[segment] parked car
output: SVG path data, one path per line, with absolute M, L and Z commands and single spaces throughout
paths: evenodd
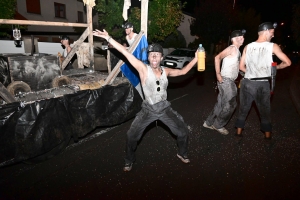
M 188 49 L 184 49 L 180 48 L 182 49 L 176 49 L 172 52 L 166 56 L 164 58 L 162 62 L 164 66 L 172 68 L 177 68 L 181 69 L 182 68 L 190 62 L 195 56 L 195 50 Z

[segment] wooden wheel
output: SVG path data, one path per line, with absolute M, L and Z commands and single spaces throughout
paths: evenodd
M 26 92 L 30 92 L 31 90 L 30 86 L 26 83 L 22 81 L 15 81 L 11 83 L 7 86 L 7 90 L 13 95 L 17 95 L 15 94 Z
M 59 76 L 61 77 L 57 77 L 53 79 L 52 83 L 52 87 L 59 87 L 65 85 L 69 85 L 71 82 L 70 78 L 69 78 L 66 76 Z

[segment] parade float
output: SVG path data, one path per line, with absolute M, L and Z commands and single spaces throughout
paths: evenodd
M 107 127 L 119 124 L 133 118 L 140 108 L 143 99 L 126 77 L 117 77 L 123 62 L 121 59 L 109 74 L 94 70 L 94 54 L 91 13 L 93 5 L 84 1 L 87 5 L 87 24 L 76 23 L 54 22 L 0 19 L 0 24 L 42 25 L 47 26 L 62 26 L 85 27 L 86 29 L 74 45 L 71 51 L 61 64 L 57 56 L 34 52 L 27 54 L 0 54 L 0 149 L 0 167 L 20 162 L 31 162 L 41 161 L 50 158 L 64 150 L 72 138 L 76 142 L 98 127 Z M 88 59 L 89 67 L 68 70 L 64 69 L 76 53 Z M 128 51 L 133 52 L 136 48 L 140 40 L 145 35 L 142 31 Z M 84 42 L 88 37 L 88 43 Z M 77 53 L 82 52 L 83 56 Z

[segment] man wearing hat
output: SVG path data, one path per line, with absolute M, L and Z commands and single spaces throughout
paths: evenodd
M 238 77 L 240 56 L 241 56 L 239 48 L 244 42 L 244 38 L 245 30 L 236 30 L 231 33 L 231 39 L 232 45 L 229 46 L 221 52 L 215 57 L 215 68 L 219 93 L 217 98 L 217 102 L 209 115 L 205 121 L 203 126 L 210 129 L 215 130 L 224 135 L 228 135 L 229 131 L 223 127 L 230 121 L 231 116 L 235 109 L 237 104 L 236 99 L 237 93 L 237 89 L 236 85 L 234 81 Z M 223 58 L 222 68 L 220 68 L 221 61 Z
M 244 78 L 241 83 L 240 94 L 240 105 L 238 117 L 235 124 L 237 128 L 236 136 L 242 136 L 242 130 L 245 125 L 245 121 L 253 101 L 256 103 L 260 116 L 260 130 L 264 132 L 266 139 L 271 139 L 271 134 L 272 128 L 271 121 L 270 90 L 270 85 L 268 80 L 271 76 L 271 70 L 273 61 L 272 54 L 276 55 L 281 62 L 275 67 L 278 69 L 282 69 L 291 65 L 290 59 L 282 51 L 278 45 L 270 42 L 274 35 L 275 29 L 277 25 L 276 23 L 265 22 L 258 26 L 258 38 L 256 41 L 249 44 L 244 48 L 239 67 L 241 71 L 245 72 Z
M 127 22 L 123 25 L 122 26 L 125 30 L 126 35 L 126 39 L 129 45 L 130 47 L 133 42 L 134 42 L 135 38 L 137 35 L 133 30 L 133 24 L 129 22 Z
M 187 65 L 181 69 L 163 68 L 160 64 L 163 54 L 163 48 L 158 44 L 149 45 L 147 49 L 148 55 L 149 65 L 145 64 L 130 53 L 120 44 L 110 37 L 106 31 L 101 31 L 97 30 L 93 31 L 93 35 L 99 37 L 106 39 L 110 43 L 121 53 L 125 56 L 134 68 L 138 71 L 145 97 L 141 111 L 136 116 L 127 134 L 127 139 L 125 163 L 124 171 L 130 171 L 135 160 L 135 152 L 138 142 L 141 138 L 146 127 L 151 123 L 157 120 L 159 120 L 169 127 L 173 134 L 177 136 L 177 144 L 179 149 L 177 155 L 180 160 L 185 163 L 189 163 L 190 161 L 187 156 L 188 136 L 189 130 L 182 117 L 175 111 L 171 108 L 170 103 L 167 99 L 167 91 L 168 81 L 167 77 L 170 76 L 174 77 L 186 74 L 197 62 L 197 52 L 195 52 L 195 58 Z

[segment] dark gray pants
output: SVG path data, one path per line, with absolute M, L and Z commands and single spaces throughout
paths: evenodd
M 227 124 L 231 117 L 236 107 L 237 103 L 236 99 L 237 93 L 237 88 L 235 84 L 232 80 L 225 78 L 223 78 L 223 83 L 218 83 L 218 87 L 219 93 L 217 98 L 217 102 L 209 115 L 206 120 L 206 124 L 210 126 L 212 125 L 216 128 L 219 129 L 223 127 Z
M 126 152 L 125 163 L 132 163 L 136 160 L 135 155 L 135 151 L 137 147 L 137 144 L 143 134 L 143 132 L 148 125 L 154 121 L 158 120 L 162 121 L 165 125 L 169 127 L 173 134 L 177 136 L 177 144 L 179 149 L 178 154 L 182 156 L 187 156 L 188 136 L 188 130 L 187 126 L 183 120 L 182 116 L 180 115 L 170 107 L 171 103 L 167 101 L 163 101 L 153 105 L 143 102 L 142 106 L 142 110 L 137 114 L 130 128 L 127 133 L 127 139 Z
M 243 79 L 241 83 L 240 94 L 240 105 L 238 117 L 235 126 L 238 128 L 244 128 L 245 124 L 245 121 L 254 100 L 258 109 L 260 115 L 261 125 L 261 130 L 265 132 L 272 132 L 271 119 L 270 92 L 270 85 L 268 81 L 254 81 L 246 79 Z

